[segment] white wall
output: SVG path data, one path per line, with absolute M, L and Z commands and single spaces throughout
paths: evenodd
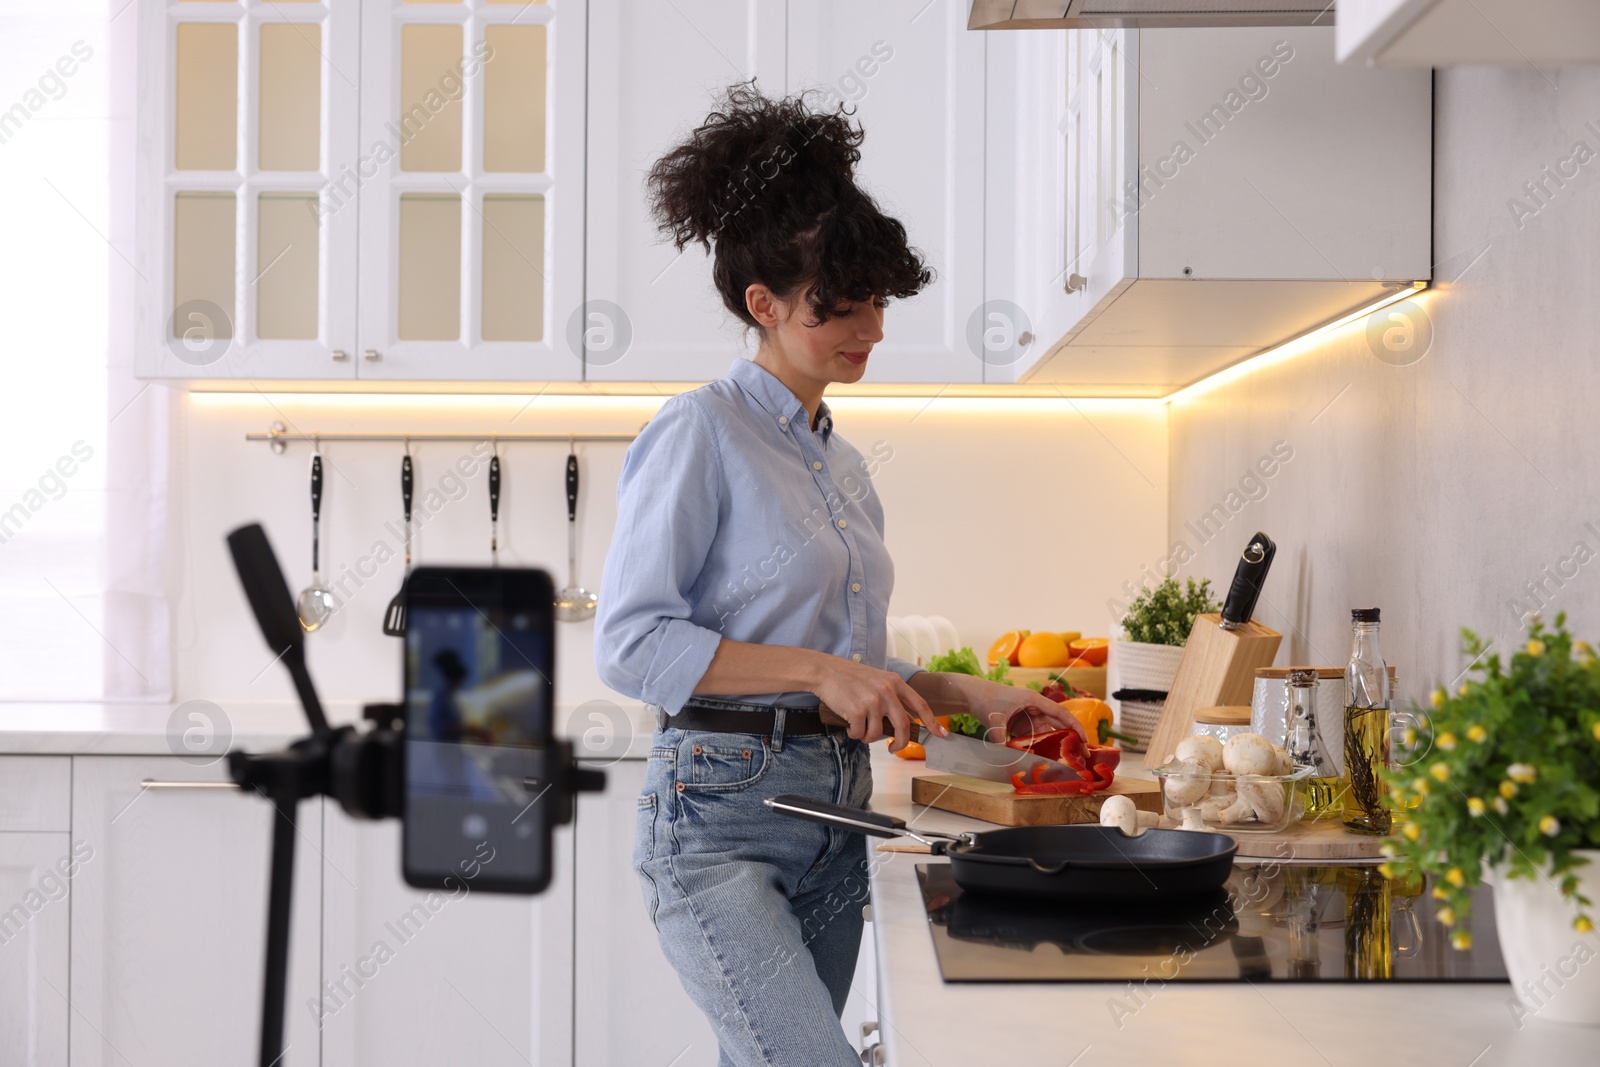
M 840 399 L 834 402 L 838 430 L 864 450 L 880 439 L 894 450 L 875 480 L 887 512 L 888 539 L 897 567 L 895 614 L 945 614 L 978 649 L 1010 627 L 1108 630 L 1107 599 L 1159 555 L 1167 500 L 1165 408 L 1153 403 L 1022 399 Z M 454 397 L 189 393 L 182 401 L 174 450 L 176 700 L 203 698 L 220 704 L 293 699 L 283 670 L 270 664 L 231 569 L 223 537 L 246 521 L 262 520 L 296 591 L 309 580 L 309 447 L 294 444 L 284 456 L 242 438 L 279 420 L 300 431 L 529 432 L 636 431 L 660 405 L 657 398 Z M 356 701 L 398 697 L 400 641 L 381 635 L 382 610 L 400 583 L 399 530 L 399 444 L 335 443 L 325 445 L 324 580 L 350 575 L 380 540 L 396 554 L 367 581 L 347 578 L 348 606 L 308 639 L 313 672 L 326 699 Z M 546 567 L 565 581 L 564 442 L 503 445 L 502 563 Z M 479 464 L 460 499 L 446 502 L 421 526 L 416 551 L 418 561 L 484 563 L 488 560 L 487 464 Z M 579 580 L 596 588 L 614 522 L 614 489 L 625 445 L 580 444 L 584 480 L 580 512 Z M 559 626 L 557 701 L 567 705 L 613 696 L 598 681 L 591 660 L 592 623 Z M 419 504 L 472 445 L 414 446 Z
M 1568 611 L 1575 632 L 1600 637 L 1600 569 L 1575 558 L 1600 559 L 1600 387 L 1595 360 L 1600 311 L 1600 70 L 1458 69 L 1437 73 L 1433 290 L 1415 300 L 1432 331 L 1431 347 L 1378 359 L 1384 340 L 1356 323 L 1303 354 L 1171 408 L 1169 537 L 1198 551 L 1189 572 L 1224 572 L 1250 530 L 1265 529 L 1280 547 L 1256 617 L 1287 635 L 1278 663 L 1342 663 L 1349 652 L 1349 608 L 1377 605 L 1383 608 L 1385 652 L 1398 667 L 1403 696 L 1422 697 L 1433 684 L 1453 682 L 1467 664 L 1458 651 L 1462 625 L 1496 637 L 1498 650 L 1517 642 L 1526 606 Z M 1241 511 L 1223 536 L 1202 547 L 1184 524 L 1205 512 L 1278 439 L 1295 452 L 1261 499 Z M 1571 157 L 1581 141 L 1591 159 L 1537 201 L 1524 186 Z M 1403 324 L 1386 318 L 1374 330 Z

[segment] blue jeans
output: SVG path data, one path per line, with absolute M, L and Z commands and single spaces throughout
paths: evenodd
M 667 726 L 656 730 L 638 808 L 633 864 L 663 950 L 688 993 L 712 1023 L 720 1045 L 719 1067 L 852 1067 L 860 1062 L 839 1025 L 856 967 L 868 894 L 866 841 L 860 834 L 778 815 L 764 805 L 763 798 L 788 792 L 864 808 L 872 792 L 868 746 L 841 733 L 785 738 L 779 721 L 771 734 L 689 731 Z M 747 709 L 755 706 L 696 698 L 696 703 Z

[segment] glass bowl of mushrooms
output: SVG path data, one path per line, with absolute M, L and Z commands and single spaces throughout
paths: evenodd
M 1161 785 L 1166 819 L 1183 828 L 1233 833 L 1268 833 L 1282 831 L 1302 818 L 1304 807 L 1298 783 L 1313 774 L 1312 766 L 1294 767 L 1285 749 L 1252 732 L 1232 736 L 1225 744 L 1210 736 L 1196 735 L 1185 738 L 1163 764 L 1152 769 Z

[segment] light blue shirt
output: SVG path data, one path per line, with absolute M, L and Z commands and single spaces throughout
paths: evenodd
M 907 679 L 920 669 L 908 661 L 888 658 L 886 614 L 893 586 L 894 568 L 883 541 L 884 513 L 870 478 L 894 453 L 885 441 L 876 443 L 869 459 L 834 432 L 828 405 L 822 403 L 815 432 L 799 399 L 770 372 L 742 357 L 721 380 L 668 400 L 628 450 L 619 479 L 617 521 L 600 588 L 595 641 L 596 667 L 609 688 L 674 713 L 691 697 L 723 637 L 744 642 L 809 648 L 893 671 Z M 809 692 L 716 695 L 746 701 L 814 708 L 818 699 Z

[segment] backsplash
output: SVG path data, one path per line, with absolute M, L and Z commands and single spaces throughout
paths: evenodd
M 896 563 L 895 614 L 945 614 L 980 652 L 999 632 L 1015 626 L 1106 632 L 1109 603 L 1147 561 L 1159 558 L 1166 517 L 1166 409 L 1150 402 L 938 398 L 896 399 L 840 398 L 831 402 L 839 431 L 860 449 L 885 457 L 874 480 L 886 510 L 887 539 Z M 290 686 L 261 641 L 232 571 L 223 536 L 242 522 L 262 521 L 296 592 L 310 580 L 309 444 L 291 443 L 284 455 L 244 438 L 277 422 L 296 432 L 483 433 L 484 443 L 413 443 L 416 489 L 414 554 L 417 562 L 488 564 L 487 438 L 495 432 L 636 432 L 660 406 L 661 398 L 307 394 L 187 393 L 176 419 L 172 489 L 176 700 L 205 699 L 221 704 L 293 700 Z M 311 669 L 327 701 L 395 700 L 400 686 L 400 642 L 381 633 L 383 610 L 400 585 L 404 562 L 399 443 L 324 443 L 323 576 L 339 606 L 330 622 L 308 638 Z M 565 442 L 500 444 L 504 483 L 500 531 L 502 565 L 546 567 L 560 586 L 566 579 Z M 615 520 L 615 488 L 626 444 L 578 443 L 582 478 L 579 512 L 578 582 L 604 595 L 602 568 Z M 593 621 L 557 625 L 557 702 L 568 709 L 587 700 L 621 700 L 600 683 L 592 664 Z

